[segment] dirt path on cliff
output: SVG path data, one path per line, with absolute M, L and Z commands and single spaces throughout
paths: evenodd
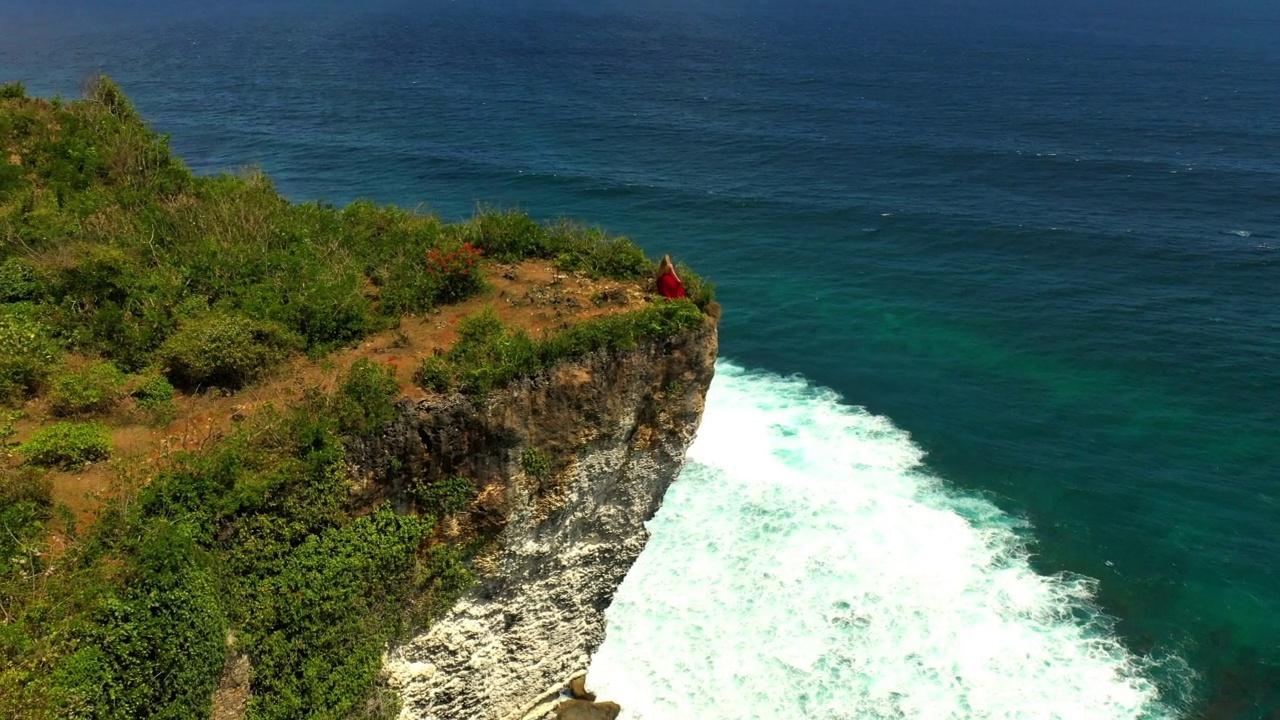
M 176 418 L 163 428 L 143 425 L 127 400 L 103 419 L 109 426 L 114 448 L 111 458 L 76 471 L 49 470 L 54 502 L 69 506 L 80 528 L 88 527 L 105 504 L 120 495 L 120 489 L 143 481 L 151 468 L 175 452 L 202 448 L 227 434 L 234 423 L 268 403 L 282 408 L 299 399 L 308 388 L 332 389 L 338 377 L 359 359 L 368 359 L 392 370 L 404 395 L 416 400 L 428 395 L 412 381 L 420 359 L 450 348 L 457 339 L 456 325 L 461 318 L 491 306 L 505 323 L 525 329 L 533 337 L 575 321 L 636 309 L 646 302 L 650 284 L 646 281 L 618 281 L 556 271 L 549 262 L 533 260 L 515 264 L 486 264 L 489 290 L 462 303 L 439 308 L 423 315 L 404 317 L 398 327 L 365 337 L 359 344 L 314 360 L 301 354 L 275 369 L 268 378 L 232 394 L 214 390 L 196 394 L 178 394 L 175 398 Z M 45 399 L 36 399 L 23 406 L 24 416 L 14 424 L 16 443 L 27 439 L 35 430 L 57 420 Z M 14 467 L 21 459 L 11 451 L 5 461 Z M 62 546 L 61 537 L 54 537 L 54 553 Z

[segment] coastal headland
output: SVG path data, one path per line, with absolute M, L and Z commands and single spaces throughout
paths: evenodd
M 557 712 L 559 690 L 581 675 L 604 634 L 604 609 L 648 537 L 643 527 L 680 471 L 714 370 L 718 308 L 710 284 L 681 267 L 690 299 L 669 302 L 652 294 L 653 263 L 632 241 L 568 219 L 541 223 L 518 211 L 481 208 L 467 221 L 448 223 L 431 214 L 360 201 L 345 207 L 285 200 L 261 171 L 195 177 L 170 151 L 111 80 L 98 76 L 78 101 L 30 98 L 18 83 L 0 86 L 0 519 L 0 712 L 10 717 L 423 718 L 513 718 Z M 581 698 L 562 705 L 563 715 L 610 710 Z

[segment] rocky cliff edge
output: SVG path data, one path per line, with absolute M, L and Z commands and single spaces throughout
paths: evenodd
M 717 354 L 716 320 L 708 316 L 701 327 L 623 351 L 598 351 L 492 394 L 478 404 L 458 394 L 403 404 L 400 416 L 383 434 L 348 450 L 367 498 L 401 496 L 406 483 L 455 476 L 474 478 L 480 490 L 470 509 L 444 519 L 438 531 L 442 539 L 472 541 L 480 547 L 475 562 L 479 582 L 428 630 L 390 651 L 384 664 L 389 684 L 403 696 L 402 720 L 520 720 L 583 671 L 605 637 L 605 613 L 619 584 L 648 541 L 644 525 L 658 509 L 669 485 L 677 478 L 701 417 Z

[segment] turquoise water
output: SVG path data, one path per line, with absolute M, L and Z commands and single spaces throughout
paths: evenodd
M 740 426 L 742 453 L 790 433 L 813 441 L 758 477 L 734 475 L 732 436 L 693 462 L 654 525 L 654 548 L 637 569 L 677 577 L 705 565 L 709 586 L 747 590 L 766 567 L 678 541 L 705 521 L 698 488 L 750 491 L 765 506 L 810 498 L 813 524 L 752 525 L 746 506 L 722 506 L 728 538 L 807 536 L 835 562 L 810 579 L 854 608 L 871 593 L 860 564 L 922 597 L 918 616 L 887 603 L 862 608 L 885 647 L 843 632 L 813 632 L 811 654 L 791 659 L 789 675 L 773 674 L 795 647 L 740 643 L 733 632 L 645 657 L 613 649 L 659 600 L 621 591 L 604 653 L 633 656 L 655 703 L 675 702 L 663 687 L 673 668 L 706 668 L 727 708 L 769 699 L 757 689 L 803 678 L 830 693 L 816 705 L 760 704 L 781 717 L 983 717 L 1080 717 L 1191 716 L 1271 719 L 1280 708 L 1280 543 L 1275 522 L 1280 510 L 1280 307 L 1280 12 L 1273 4 L 955 3 L 586 2 L 133 4 L 106 12 L 73 2 L 0 2 L 0 77 L 23 79 L 34 93 L 74 95 L 82 77 L 99 68 L 115 76 L 194 169 L 216 171 L 261 164 L 289 197 L 423 203 L 448 218 L 467 216 L 477 201 L 519 205 L 537 217 L 583 217 L 700 267 L 720 285 L 723 357 L 744 376 L 715 390 L 766 403 L 814 392 L 814 418 L 782 413 L 767 427 Z M 949 684 L 922 670 L 960 662 L 975 642 L 941 641 L 967 618 L 988 622 L 1056 659 L 1044 673 L 977 663 Z M 921 459 L 901 465 L 901 505 L 885 516 L 856 503 L 877 487 L 847 464 L 862 451 Z M 931 545 L 908 531 L 940 512 L 965 523 L 988 550 L 953 557 L 960 529 Z M 935 558 L 953 558 L 956 586 L 977 593 L 971 605 L 911 580 Z M 858 407 L 890 429 L 880 445 L 835 431 Z M 997 575 L 1041 599 L 1014 612 L 989 591 Z M 825 596 L 808 613 L 788 605 L 773 618 L 804 628 L 834 612 Z M 686 717 L 697 704 L 657 711 L 644 717 Z M 684 626 L 655 614 L 649 635 Z M 863 676 L 896 678 L 901 687 L 860 683 Z M 921 640 L 915 651 L 891 652 L 909 636 Z M 704 435 L 723 433 L 710 409 Z M 733 593 L 706 612 L 728 612 Z

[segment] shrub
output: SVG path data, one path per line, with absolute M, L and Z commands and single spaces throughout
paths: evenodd
M 564 219 L 558 220 L 544 227 L 519 210 L 498 210 L 481 208 L 473 218 L 458 226 L 449 227 L 446 231 L 483 249 L 486 256 L 504 262 L 513 262 L 533 258 L 554 259 L 558 269 L 569 271 L 583 271 L 594 277 L 608 277 L 618 279 L 638 279 L 652 274 L 654 267 L 639 246 L 625 237 L 613 237 L 603 230 Z
M 119 248 L 86 245 L 66 250 L 65 265 L 52 272 L 48 293 L 52 297 L 50 319 L 58 324 L 71 345 L 107 357 L 125 370 L 136 370 L 150 363 L 152 353 L 173 330 L 176 322 L 173 310 L 180 305 L 185 282 L 177 269 L 154 266 Z
M 423 386 L 444 392 L 456 389 L 473 397 L 481 397 L 494 387 L 503 385 L 517 377 L 536 373 L 540 368 L 536 343 L 520 330 L 507 330 L 491 307 L 462 319 L 458 325 L 459 341 L 444 355 L 427 358 L 419 369 L 418 380 Z
M 53 517 L 52 482 L 35 469 L 22 469 L 17 471 L 0 471 L 0 577 L 15 571 L 30 577 L 42 570 L 43 566 L 37 544 L 44 532 L 45 524 Z
M 23 83 L 16 81 L 0 85 L 0 100 L 21 99 L 26 97 L 25 87 Z
M 25 174 L 22 167 L 5 163 L 0 163 L 0 205 L 23 189 Z M 0 298 L 5 292 L 0 289 Z M 1 136 L 4 130 L 0 129 Z
M 647 277 L 653 273 L 655 267 L 644 254 L 643 250 L 626 238 L 604 240 L 587 248 L 574 248 L 557 257 L 556 263 L 557 268 L 570 271 L 583 271 L 593 278 L 606 277 L 618 279 L 637 279 Z
M 374 274 L 383 285 L 380 296 L 380 313 L 392 316 L 409 312 L 422 312 L 443 303 L 456 303 L 485 289 L 484 277 L 479 264 L 483 251 L 469 242 L 447 239 L 419 254 L 398 257 Z
M 14 217 L 15 221 L 12 228 L 19 239 L 29 247 L 40 249 L 54 241 L 60 241 L 72 236 L 79 230 L 80 224 L 74 214 L 65 211 L 65 206 L 59 203 L 60 195 L 65 195 L 55 190 L 41 190 L 31 187 L 24 193 L 20 187 L 16 187 L 11 177 L 9 191 L 11 199 L 16 192 L 21 200 L 21 212 Z
M 400 389 L 391 370 L 380 366 L 366 359 L 361 359 L 352 365 L 342 382 L 334 399 L 339 428 L 344 432 L 360 435 L 370 435 L 395 417 L 394 401 L 400 394 Z
M 420 510 L 434 517 L 441 517 L 461 512 L 469 506 L 476 494 L 476 485 L 469 477 L 453 476 L 431 482 L 427 482 L 420 478 L 414 480 L 410 489 L 412 495 Z
M 357 253 L 370 270 L 370 278 L 378 285 L 384 278 L 380 278 L 377 269 L 392 260 L 402 258 L 420 262 L 422 254 L 439 243 L 442 224 L 437 217 L 404 210 L 393 206 L 377 206 L 367 200 L 357 200 L 336 214 L 344 246 Z
M 413 611 L 417 622 L 423 625 L 447 612 L 466 591 L 475 584 L 475 575 L 465 562 L 465 556 L 461 549 L 444 544 L 433 545 L 427 552 L 425 566 L 419 568 L 414 583 L 417 595 L 414 601 Z
M 287 258 L 271 257 L 268 262 L 280 264 L 281 270 L 274 282 L 256 284 L 248 288 L 240 288 L 236 303 L 239 311 L 247 316 L 274 321 L 298 334 L 305 340 L 308 350 L 314 353 L 326 352 L 367 334 L 374 326 L 370 301 L 360 292 L 365 280 L 359 273 L 338 264 L 329 264 L 316 257 L 307 257 L 299 253 L 290 253 Z
M 82 372 L 61 374 L 53 382 L 50 395 L 54 412 L 60 415 L 71 415 L 105 411 L 115 404 L 121 396 L 126 377 L 124 373 L 110 362 L 99 362 L 91 365 Z
M 432 390 L 442 393 L 447 393 L 454 387 L 453 364 L 446 357 L 434 356 L 424 359 L 415 374 L 415 379 L 418 384 L 425 389 Z
M 36 466 L 69 468 L 108 457 L 112 448 L 112 443 L 106 426 L 102 423 L 60 422 L 38 430 L 27 442 L 19 445 L 18 450 L 25 458 L 27 464 Z
M 137 383 L 134 389 L 130 394 L 136 399 L 140 405 L 161 403 L 172 401 L 175 395 L 175 388 L 163 375 L 155 374 L 143 376 Z
M 90 717 L 119 718 L 171 718 L 207 716 L 226 652 L 226 620 L 218 590 L 194 541 L 192 528 L 182 523 L 153 517 L 122 547 L 130 565 L 121 585 L 107 594 L 76 632 L 79 648 L 59 665 L 53 677 L 54 693 L 65 705 L 94 708 Z
M 159 348 L 159 357 L 168 365 L 168 376 L 178 386 L 190 389 L 206 386 L 238 388 L 260 377 L 271 367 L 281 361 L 300 345 L 298 338 L 277 324 L 254 321 L 242 316 L 215 312 L 186 322 Z
M 34 319 L 33 314 L 17 305 L 0 309 L 0 402 L 10 402 L 35 392 L 46 378 L 60 351 L 51 337 L 51 331 L 42 323 Z
M 81 199 L 81 193 L 91 188 L 104 174 L 106 168 L 102 155 L 103 148 L 109 141 L 109 135 L 119 127 L 116 121 L 108 121 L 103 124 L 112 128 L 106 133 L 94 132 L 107 127 L 95 128 L 90 120 L 78 113 L 61 113 L 57 120 L 59 126 L 56 132 L 43 134 L 35 139 L 23 160 L 30 159 L 40 178 L 46 181 L 60 209 Z
M 175 394 L 175 389 L 165 376 L 158 374 L 148 374 L 135 381 L 135 385 L 130 395 L 135 398 L 138 409 L 147 415 L 150 421 L 155 424 L 160 424 L 170 421 L 176 413 L 176 408 L 173 401 Z
M 528 216 L 517 210 L 499 210 L 480 208 L 472 219 L 461 226 L 458 230 L 464 237 L 483 249 L 486 255 L 502 262 L 512 262 L 530 258 L 550 257 L 552 250 L 549 232 Z
M 435 306 L 437 285 L 432 276 L 422 271 L 422 258 L 400 259 L 377 271 L 376 277 L 382 286 L 379 297 L 379 312 L 386 317 L 397 317 L 405 313 L 424 312 Z
M 528 475 L 541 478 L 547 477 L 550 473 L 551 468 L 549 460 L 545 454 L 536 448 L 531 447 L 525 449 L 522 454 L 520 460 L 520 468 Z
M 455 246 L 447 245 L 429 250 L 426 260 L 425 270 L 435 284 L 434 302 L 445 304 L 458 302 L 479 292 L 483 287 L 483 280 L 478 267 L 482 253 L 481 249 L 468 242 L 463 242 Z
M 13 257 L 0 264 L 0 302 L 7 303 L 34 299 L 41 288 L 34 267 L 20 258 Z
M 550 232 L 556 267 L 566 271 L 582 271 L 593 277 L 608 277 L 618 279 L 638 279 L 652 275 L 656 266 L 645 257 L 643 250 L 627 238 L 611 236 L 602 229 L 589 227 L 567 220 L 559 220 L 551 226 Z
M 337 529 L 310 536 L 288 554 L 278 573 L 262 577 L 254 587 L 252 612 L 244 617 L 245 641 L 254 654 L 252 718 L 345 717 L 368 697 L 380 668 L 384 643 L 399 625 L 401 604 L 405 599 L 416 554 L 431 527 L 431 522 L 393 513 L 386 505 Z
M 715 285 L 704 279 L 683 263 L 676 263 L 676 270 L 685 288 L 688 297 L 698 308 L 708 311 L 715 298 Z
M 395 514 L 387 504 L 369 515 L 353 518 L 344 510 L 350 488 L 331 405 L 337 400 L 311 393 L 296 410 L 264 419 L 261 425 L 244 429 L 207 450 L 182 457 L 176 467 L 154 479 L 137 505 L 145 518 L 181 518 L 200 529 L 191 535 L 220 561 L 224 609 L 239 634 L 239 648 L 253 657 L 251 718 L 346 717 L 362 707 L 371 694 L 385 644 L 402 625 L 407 592 L 418 582 L 430 592 L 453 592 L 457 572 L 450 565 L 448 577 L 437 578 L 428 563 L 437 554 L 420 549 L 432 526 L 430 520 Z M 380 367 L 354 372 L 363 381 L 343 383 L 348 387 L 373 386 L 374 390 L 354 395 L 376 397 L 387 387 L 376 381 Z M 152 610 L 158 616 L 168 612 L 164 604 Z M 149 671 L 160 674 L 165 668 L 152 664 Z M 144 654 L 137 665 L 151 662 Z
M 9 446 L 10 440 L 16 433 L 13 423 L 24 415 L 23 411 L 17 410 L 0 413 L 0 451 Z

